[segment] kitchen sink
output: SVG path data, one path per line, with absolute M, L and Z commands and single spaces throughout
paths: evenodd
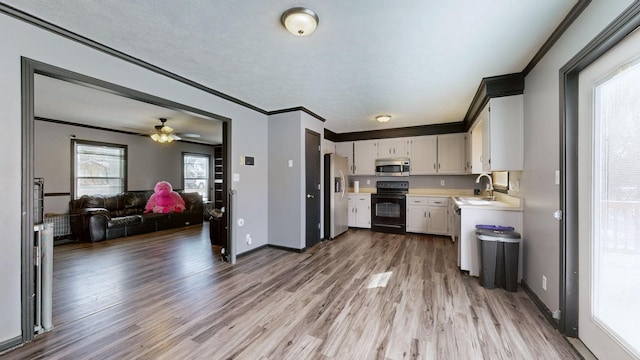
M 473 205 L 489 205 L 493 202 L 490 200 L 474 199 L 472 200 L 465 200 L 468 204 Z

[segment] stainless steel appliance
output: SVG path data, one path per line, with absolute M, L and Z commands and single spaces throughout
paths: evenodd
M 409 158 L 395 158 L 393 159 L 377 159 L 375 162 L 376 175 L 381 176 L 409 176 L 410 170 L 410 162 Z
M 409 185 L 408 181 L 378 181 L 376 184 L 376 194 L 372 194 L 371 199 L 371 227 L 373 231 L 401 234 L 406 234 L 406 194 L 408 191 Z
M 348 165 L 347 158 L 339 156 L 335 154 L 326 154 L 324 158 L 324 237 L 328 239 L 332 239 L 348 230 L 348 197 L 346 193 L 347 189 L 348 173 Z

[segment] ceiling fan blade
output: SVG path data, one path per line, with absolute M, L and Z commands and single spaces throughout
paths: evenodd
M 170 134 L 169 136 L 175 140 L 181 140 L 181 137 L 178 136 L 174 134 Z

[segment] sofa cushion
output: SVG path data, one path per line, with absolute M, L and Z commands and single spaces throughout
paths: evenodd
M 112 218 L 107 224 L 107 227 L 125 226 L 126 225 L 140 224 L 142 221 L 142 217 L 139 215 L 131 215 L 133 216 L 128 216 Z

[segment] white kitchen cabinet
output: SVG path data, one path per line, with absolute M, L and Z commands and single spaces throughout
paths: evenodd
M 429 198 L 429 201 L 427 217 L 427 231 L 431 234 L 448 235 L 448 198 Z
M 354 146 L 352 141 L 347 142 L 339 142 L 335 144 L 335 152 L 339 155 L 348 159 L 349 175 L 353 174 L 354 165 L 353 158 L 354 160 L 353 147 Z
M 390 158 L 409 157 L 410 148 L 409 147 L 409 138 L 392 138 L 390 139 L 386 139 L 378 140 L 377 151 L 378 158 Z
M 465 174 L 466 146 L 466 133 L 456 133 L 452 134 L 438 135 L 437 144 L 437 149 L 438 167 L 437 172 L 440 174 Z
M 523 120 L 524 116 L 523 101 L 523 95 L 515 95 L 490 99 L 487 107 L 483 111 L 489 113 L 482 119 L 482 130 L 483 142 L 482 153 L 483 171 L 498 171 L 523 170 Z
M 411 164 L 410 175 L 429 175 L 437 173 L 437 151 L 438 137 L 434 135 L 432 136 L 420 136 L 411 138 L 409 144 L 411 157 Z
M 371 228 L 371 194 L 365 193 L 360 193 L 356 194 L 348 194 L 348 205 L 349 209 L 348 222 L 349 227 Z
M 330 140 L 324 139 L 322 141 L 322 146 L 323 154 L 327 154 L 336 153 L 336 144 Z
M 488 112 L 483 111 L 479 118 L 479 122 L 477 122 L 474 128 L 470 132 L 470 137 L 471 141 L 470 149 L 467 150 L 470 152 L 469 159 L 469 164 L 470 168 L 469 172 L 473 174 L 480 174 L 483 170 L 483 134 L 483 126 L 484 118 L 488 116 Z
M 377 157 L 377 140 L 363 140 L 353 142 L 354 154 L 353 161 L 354 165 L 354 169 L 353 171 L 354 175 L 375 175 L 375 161 Z
M 448 235 L 448 198 L 429 197 L 421 196 L 413 196 L 407 195 L 407 205 L 406 228 L 407 232 L 444 235 Z
M 428 201 L 428 197 L 415 197 L 407 196 L 406 226 L 406 231 L 416 233 L 427 233 L 427 223 Z

